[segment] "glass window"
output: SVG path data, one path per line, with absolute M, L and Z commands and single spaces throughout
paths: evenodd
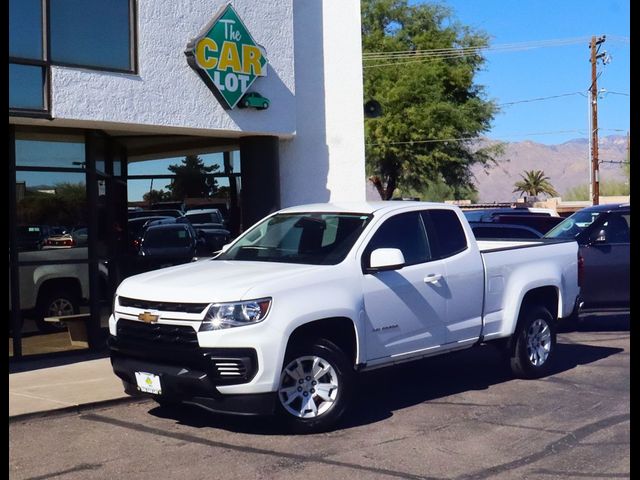
M 76 135 L 65 135 L 42 133 L 37 133 L 17 132 L 15 144 L 16 154 L 16 167 L 36 167 L 79 168 L 84 168 L 85 164 L 85 146 L 83 137 Z
M 30 251 L 38 251 L 38 256 L 20 257 L 20 261 L 76 260 L 86 258 L 88 211 L 87 206 L 85 176 L 83 173 L 71 173 L 16 171 L 16 206 L 18 241 L 18 249 L 23 252 Z M 71 253 L 62 251 L 71 249 L 83 250 Z
M 13 108 L 35 110 L 44 110 L 45 106 L 44 97 L 44 68 L 39 66 L 16 64 L 9 64 L 9 107 Z
M 304 213 L 300 214 L 278 214 L 263 221 L 245 235 L 230 249 L 216 258 L 218 260 L 243 260 L 323 265 L 335 265 L 343 260 L 370 219 L 370 215 L 323 213 Z M 327 234 L 329 224 L 333 226 Z
M 51 61 L 56 62 L 125 70 L 132 70 L 130 24 L 130 0 L 111 0 L 107 2 L 98 0 L 50 0 L 49 5 L 50 45 Z
M 157 202 L 166 201 L 170 193 L 168 187 L 171 183 L 171 179 L 159 179 L 129 179 L 127 182 L 127 189 L 128 201 L 130 206 L 149 206 Z
M 156 159 L 142 159 L 130 158 L 128 165 L 128 176 L 174 175 L 187 165 L 185 156 L 180 157 L 176 157 Z M 207 174 L 224 174 L 224 162 L 222 153 L 213 153 L 211 154 L 201 154 L 187 156 L 192 159 L 197 158 L 197 165 L 193 166 L 194 170 L 197 167 Z
M 9 43 L 9 55 L 13 57 L 40 60 L 43 58 L 42 37 L 42 4 L 41 0 L 10 0 L 9 7 L 9 28 L 10 32 Z
M 434 240 L 434 257 L 439 259 L 448 257 L 459 253 L 467 248 L 467 240 L 459 218 L 453 210 L 437 209 L 432 209 L 421 213 L 428 231 Z
M 419 263 L 423 263 L 431 259 L 430 248 L 418 212 L 410 212 L 394 216 L 385 221 L 376 232 L 368 244 L 364 257 L 368 263 L 369 257 L 372 251 L 378 248 L 396 248 L 402 251 L 406 265 L 410 265 Z

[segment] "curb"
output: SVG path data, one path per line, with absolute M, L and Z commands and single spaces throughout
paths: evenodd
M 92 402 L 49 410 L 35 412 L 31 412 L 12 416 L 9 416 L 9 424 L 22 422 L 35 419 L 80 414 L 86 411 L 100 408 L 104 408 L 131 403 L 141 403 L 145 401 L 149 401 L 149 399 L 144 397 L 134 397 L 128 396 L 125 397 Z

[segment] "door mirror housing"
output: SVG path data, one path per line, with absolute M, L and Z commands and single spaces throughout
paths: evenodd
M 401 269 L 405 264 L 405 260 L 401 250 L 394 248 L 380 248 L 371 252 L 368 272 L 374 272 Z
M 220 251 L 224 253 L 225 252 L 230 248 L 231 244 L 229 243 L 224 245 L 223 245 L 220 250 Z

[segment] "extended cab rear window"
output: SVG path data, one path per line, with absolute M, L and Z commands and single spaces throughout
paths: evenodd
M 461 252 L 467 248 L 467 238 L 457 215 L 453 210 L 443 209 L 430 209 L 421 213 L 427 232 L 429 238 L 432 244 L 432 254 L 434 259 L 439 259 L 449 257 Z

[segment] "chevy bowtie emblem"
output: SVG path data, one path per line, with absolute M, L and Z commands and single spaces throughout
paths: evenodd
M 158 315 L 155 315 L 145 311 L 146 312 L 138 314 L 138 319 L 146 323 L 156 323 L 159 317 Z

